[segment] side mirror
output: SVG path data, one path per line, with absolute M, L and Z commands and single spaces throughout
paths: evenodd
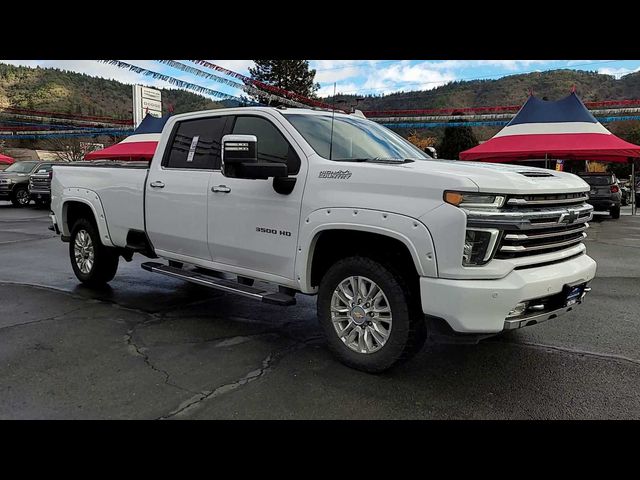
M 225 177 L 234 178 L 259 179 L 267 179 L 271 177 L 288 177 L 288 172 L 287 165 L 283 163 L 265 162 L 257 162 L 257 137 L 253 135 L 226 135 L 222 137 L 221 172 Z

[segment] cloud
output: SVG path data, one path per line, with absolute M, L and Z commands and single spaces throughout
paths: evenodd
M 433 67 L 433 62 L 425 62 L 414 64 L 403 61 L 383 68 L 377 69 L 369 76 L 362 87 L 362 90 L 373 93 L 389 93 L 404 90 L 429 90 L 445 84 L 456 79 L 457 75 L 452 71 Z
M 352 93 L 358 89 L 359 85 L 355 83 L 345 83 L 336 86 L 336 94 Z M 316 93 L 318 96 L 323 97 L 332 96 L 334 93 L 334 85 L 332 84 L 321 87 Z
M 632 73 L 640 71 L 640 67 L 635 69 L 623 68 L 625 67 L 617 68 L 608 68 L 607 67 L 598 69 L 598 73 L 606 75 L 611 75 L 618 79 L 623 76 Z

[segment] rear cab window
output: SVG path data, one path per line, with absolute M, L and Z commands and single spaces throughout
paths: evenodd
M 212 170 L 220 168 L 221 139 L 224 133 L 227 123 L 233 117 L 227 116 L 217 116 L 181 121 L 175 126 L 170 143 L 171 146 L 162 162 L 163 167 L 171 169 L 189 169 Z

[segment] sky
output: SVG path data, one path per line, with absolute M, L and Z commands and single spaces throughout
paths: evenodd
M 480 79 L 495 79 L 509 75 L 564 68 L 593 71 L 618 77 L 640 70 L 640 60 L 403 60 L 312 60 L 309 65 L 316 70 L 316 81 L 320 83 L 319 96 L 333 95 L 335 82 L 335 92 L 359 95 L 380 95 L 401 91 L 424 90 L 432 89 L 452 81 Z M 137 83 L 149 86 L 175 88 L 170 83 L 93 60 L 0 60 L 0 62 L 29 66 L 54 67 L 106 78 L 110 78 L 131 84 Z M 121 60 L 136 66 L 174 77 L 178 79 L 236 96 L 243 93 L 238 89 L 167 66 L 151 60 Z M 208 60 L 213 63 L 242 74 L 248 75 L 248 68 L 254 64 L 251 60 Z M 215 73 L 184 60 L 178 61 L 211 73 Z

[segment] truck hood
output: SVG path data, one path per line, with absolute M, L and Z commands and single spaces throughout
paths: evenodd
M 10 179 L 17 182 L 24 181 L 28 181 L 29 175 L 28 173 L 24 174 L 23 173 L 5 172 L 0 172 L 0 179 Z
M 418 219 L 427 212 L 443 204 L 443 192 L 447 190 L 504 194 L 537 194 L 568 193 L 589 191 L 589 186 L 575 175 L 538 168 L 485 163 L 438 160 L 428 160 L 403 163 L 361 162 L 347 162 L 331 161 L 317 157 L 309 163 L 310 167 L 308 178 L 312 185 L 305 197 L 310 209 L 330 207 L 356 207 L 394 212 Z
M 532 194 L 541 193 L 570 193 L 590 190 L 588 184 L 576 175 L 542 168 L 492 163 L 443 160 L 433 160 L 431 161 L 418 161 L 402 165 L 410 171 L 447 176 L 465 177 L 475 184 L 480 192 Z

